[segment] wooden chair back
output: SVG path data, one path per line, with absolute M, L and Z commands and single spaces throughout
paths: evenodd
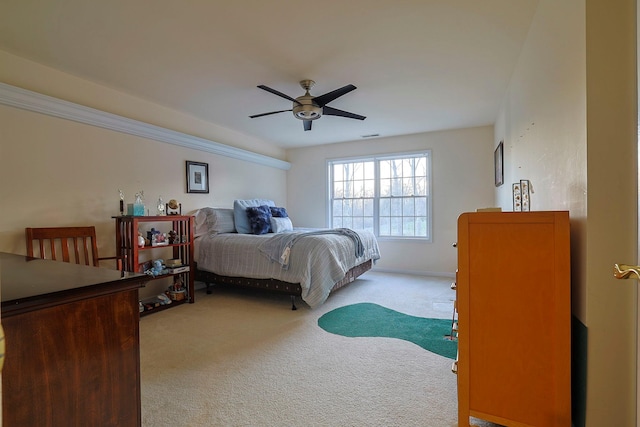
M 99 260 L 110 259 L 116 259 L 116 257 L 99 258 L 98 252 L 95 226 L 89 226 L 85 227 L 56 227 L 34 228 L 25 228 L 27 249 L 27 256 L 86 265 L 99 267 Z M 120 262 L 117 267 L 120 268 Z

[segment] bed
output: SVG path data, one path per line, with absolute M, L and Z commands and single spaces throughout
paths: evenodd
M 287 215 L 285 209 L 276 207 L 272 201 L 253 199 L 249 201 L 234 201 L 234 208 L 202 208 L 195 212 L 196 222 L 195 256 L 196 266 L 195 279 L 206 284 L 208 294 L 212 284 L 217 284 L 256 289 L 289 295 L 291 299 L 292 309 L 296 310 L 296 296 L 300 298 L 312 308 L 321 305 L 332 292 L 352 282 L 359 276 L 370 269 L 380 255 L 377 241 L 373 233 L 361 230 L 339 229 L 316 229 L 294 228 L 288 216 L 272 216 L 267 219 L 270 224 L 266 232 L 255 234 L 253 217 L 247 214 L 259 206 L 263 211 L 275 208 L 272 212 L 277 215 Z M 244 221 L 246 215 L 249 221 Z

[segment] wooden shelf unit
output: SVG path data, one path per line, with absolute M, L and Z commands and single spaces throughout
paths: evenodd
M 151 216 L 134 216 L 124 215 L 112 217 L 116 220 L 116 245 L 117 255 L 125 258 L 123 264 L 126 271 L 142 273 L 141 266 L 144 262 L 140 262 L 140 255 L 148 251 L 154 251 L 171 250 L 172 258 L 181 260 L 182 265 L 189 266 L 189 271 L 175 274 L 164 274 L 157 276 L 148 276 L 150 280 L 158 280 L 181 275 L 186 291 L 186 296 L 184 300 L 174 301 L 170 304 L 157 307 L 139 314 L 142 316 L 187 303 L 194 303 L 194 276 L 195 272 L 194 253 L 194 217 L 181 215 Z M 163 233 L 173 230 L 177 233 L 178 243 L 154 246 L 138 247 L 138 230 L 146 237 L 146 230 L 139 229 L 142 223 L 151 227 L 152 223 L 156 223 Z
M 458 315 L 458 358 L 453 367 L 457 370 L 459 426 L 469 426 L 469 416 L 508 426 L 571 427 L 571 365 L 570 234 L 569 213 L 560 211 L 516 213 L 477 212 L 462 214 L 458 220 L 458 270 L 456 276 L 456 304 Z

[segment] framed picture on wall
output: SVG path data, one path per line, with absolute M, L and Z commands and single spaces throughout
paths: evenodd
M 208 164 L 199 162 L 190 161 L 186 161 L 186 171 L 187 193 L 209 193 L 209 183 Z
M 495 186 L 498 187 L 504 184 L 504 173 L 503 169 L 504 165 L 503 154 L 503 140 L 498 145 L 494 152 L 494 159 L 495 181 Z

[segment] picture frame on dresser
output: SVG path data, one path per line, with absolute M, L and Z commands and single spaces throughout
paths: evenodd
M 198 193 L 209 194 L 209 180 L 208 163 L 197 162 L 193 161 L 186 161 L 186 179 L 187 193 Z

